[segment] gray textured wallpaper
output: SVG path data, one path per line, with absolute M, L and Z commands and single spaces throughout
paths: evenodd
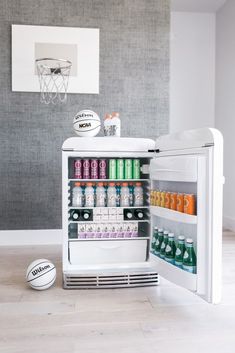
M 153 137 L 168 132 L 169 110 L 169 0 L 28 0 L 0 0 L 0 132 L 0 229 L 46 229 L 61 228 L 61 146 L 64 139 L 74 135 L 72 128 L 72 120 L 77 111 L 84 109 L 93 109 L 103 118 L 104 112 L 119 111 L 122 121 L 122 136 L 143 137 Z M 68 103 L 64 106 L 46 106 L 40 103 L 39 93 L 20 93 L 11 91 L 11 24 L 47 25 L 100 28 L 100 95 L 68 95 Z

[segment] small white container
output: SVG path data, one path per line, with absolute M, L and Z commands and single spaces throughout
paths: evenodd
M 121 123 L 118 112 L 114 112 L 111 114 L 106 114 L 104 120 L 104 134 L 105 136 L 120 137 L 121 133 Z

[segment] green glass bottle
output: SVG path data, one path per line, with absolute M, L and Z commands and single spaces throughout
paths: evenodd
M 170 263 L 173 264 L 174 264 L 175 255 L 176 249 L 174 238 L 174 233 L 169 233 L 168 236 L 168 242 L 165 249 L 165 260 Z
M 185 237 L 182 235 L 181 234 L 178 238 L 178 243 L 176 248 L 175 259 L 175 265 L 180 268 L 182 268 L 183 262 L 183 257 L 185 250 Z
M 153 253 L 155 249 L 155 245 L 158 237 L 158 228 L 156 225 L 153 229 L 152 239 L 151 246 L 151 250 Z
M 165 250 L 168 240 L 168 231 L 164 231 L 163 236 L 163 240 L 161 244 L 160 253 L 160 257 L 164 259 L 165 257 Z
M 163 229 L 159 228 L 161 229 L 158 229 L 158 236 L 155 244 L 155 248 L 154 255 L 155 253 L 158 257 L 160 254 L 160 252 L 161 244 L 163 240 Z
M 191 238 L 187 238 L 189 239 L 186 239 L 185 250 L 183 257 L 183 263 L 182 268 L 186 271 L 190 272 L 191 273 L 196 273 L 196 265 L 197 259 L 196 261 L 196 256 L 193 245 L 193 241 Z

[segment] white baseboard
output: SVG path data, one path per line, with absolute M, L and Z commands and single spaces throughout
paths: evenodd
M 23 245 L 41 245 L 58 244 L 62 244 L 62 230 L 60 229 L 47 229 L 45 230 L 8 230 L 0 231 L 0 246 L 7 246 L 16 245 L 14 246 Z
M 224 216 L 223 219 L 223 228 L 226 229 L 230 230 L 235 232 L 235 219 L 233 218 L 228 217 Z

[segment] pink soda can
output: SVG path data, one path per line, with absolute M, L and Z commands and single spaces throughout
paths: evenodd
M 99 179 L 107 179 L 107 163 L 105 159 L 100 159 L 99 162 Z
M 82 160 L 80 159 L 76 159 L 74 162 L 74 177 L 77 179 L 82 179 Z
M 90 163 L 90 167 L 91 171 L 90 170 L 91 175 L 91 179 L 97 179 L 99 178 L 98 171 L 98 160 L 96 159 L 91 159 Z
M 83 179 L 90 179 L 90 160 L 88 159 L 83 159 Z

